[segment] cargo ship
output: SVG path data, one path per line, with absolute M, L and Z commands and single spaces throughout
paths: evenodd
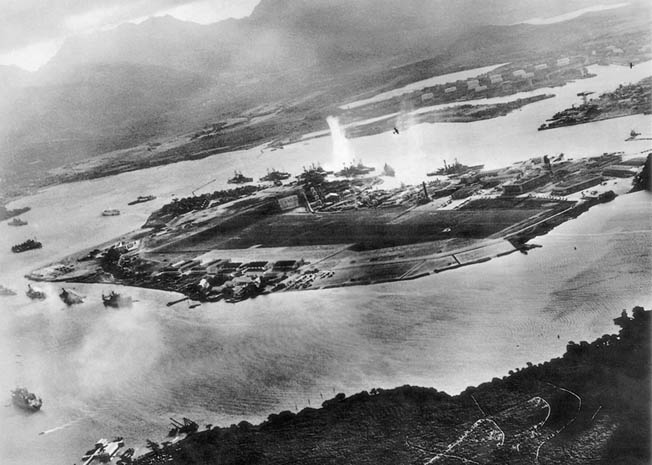
M 32 287 L 29 283 L 28 285 L 28 289 L 26 292 L 27 297 L 28 297 L 33 300 L 43 300 L 47 297 L 46 296 L 45 292 L 39 289 Z
M 102 216 L 116 216 L 120 215 L 120 210 L 116 209 L 107 209 L 102 212 Z
M 253 178 L 247 177 L 244 176 L 241 172 L 235 171 L 234 173 L 234 177 L 229 179 L 226 183 L 233 184 L 241 184 L 253 182 Z
M 77 304 L 83 303 L 83 297 L 73 291 L 62 288 L 62 292 L 59 295 L 60 298 L 66 305 L 71 306 Z
M 12 396 L 12 403 L 17 407 L 27 411 L 34 412 L 39 411 L 42 405 L 42 400 L 35 395 L 34 393 L 30 393 L 26 388 L 17 388 L 11 392 Z
M 124 296 L 114 291 L 112 291 L 107 295 L 102 294 L 102 300 L 105 307 L 119 308 L 122 307 L 131 307 L 133 302 L 132 298 L 128 296 Z
M 149 195 L 145 196 L 141 196 L 137 197 L 137 199 L 128 203 L 128 205 L 133 205 L 137 204 L 151 201 L 157 198 L 156 196 L 152 195 Z
M 23 226 L 28 224 L 28 222 L 16 217 L 12 219 L 14 220 L 7 223 L 10 226 Z
M 14 253 L 21 253 L 29 250 L 38 249 L 42 248 L 42 243 L 34 239 L 29 239 L 24 242 L 11 247 L 11 251 Z

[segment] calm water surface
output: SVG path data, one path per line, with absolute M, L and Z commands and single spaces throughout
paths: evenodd
M 24 384 L 44 397 L 43 412 L 27 416 L 8 405 L 8 394 L 0 412 L 0 457 L 2 464 L 74 463 L 99 438 L 122 434 L 130 446 L 141 446 L 146 438 L 162 441 L 169 416 L 188 416 L 202 423 L 228 424 L 242 420 L 259 421 L 272 412 L 318 405 L 339 391 L 349 394 L 365 389 L 409 384 L 428 385 L 454 393 L 530 362 L 539 362 L 561 354 L 568 340 L 588 340 L 614 330 L 611 320 L 621 309 L 640 304 L 651 306 L 652 232 L 652 198 L 646 192 L 622 196 L 534 240 L 544 248 L 410 282 L 267 296 L 236 305 L 212 304 L 191 310 L 183 305 L 167 308 L 170 294 L 139 289 L 122 289 L 137 300 L 132 310 L 105 310 L 99 295 L 116 286 L 73 285 L 88 298 L 83 305 L 68 309 L 56 298 L 57 286 L 44 284 L 49 300 L 31 303 L 24 295 L 25 273 L 56 258 L 138 228 L 154 208 L 212 179 L 219 179 L 206 190 L 224 187 L 231 171 L 237 168 L 254 177 L 263 175 L 267 166 L 296 172 L 311 162 L 334 163 L 328 137 L 292 145 L 275 152 L 253 150 L 51 188 L 14 204 L 34 207 L 24 217 L 30 225 L 15 229 L 0 223 L 0 283 L 18 290 L 20 295 L 0 299 L 0 393 L 6 393 L 17 384 Z M 548 110 L 564 108 L 583 83 L 544 103 L 551 106 L 535 111 L 529 106 L 511 116 L 477 123 L 418 125 L 396 137 L 386 134 L 352 140 L 354 151 L 368 163 L 391 162 L 400 180 L 413 183 L 454 153 L 463 161 L 499 165 L 533 156 L 564 151 L 569 156 L 593 155 L 614 149 L 636 153 L 649 147 L 650 142 L 623 142 L 632 127 L 650 131 L 650 116 L 636 116 L 560 130 L 536 132 L 537 120 L 548 118 Z M 16 256 L 8 251 L 11 245 L 36 235 L 45 248 Z M 126 203 L 143 193 L 157 194 L 158 200 L 127 208 Z M 107 218 L 99 216 L 104 208 L 121 208 L 121 217 Z M 617 67 L 604 68 L 607 91 L 611 88 Z

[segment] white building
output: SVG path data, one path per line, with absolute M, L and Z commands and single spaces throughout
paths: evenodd
M 557 66 L 566 66 L 570 64 L 570 58 L 566 57 L 557 60 Z
M 502 82 L 503 80 L 501 75 L 492 75 L 489 77 L 491 84 L 496 84 Z
M 425 93 L 421 95 L 421 100 L 424 101 L 432 100 L 434 97 L 433 93 L 428 92 L 430 93 Z
M 525 70 L 521 69 L 514 71 L 513 74 L 514 77 L 521 78 L 525 77 L 526 73 Z
M 444 92 L 448 94 L 451 93 L 453 93 L 457 91 L 457 88 L 455 86 L 451 87 L 445 88 Z

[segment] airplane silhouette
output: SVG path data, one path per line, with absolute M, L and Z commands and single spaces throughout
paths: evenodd
M 399 134 L 399 130 L 395 127 L 393 129 L 393 134 L 399 135 L 397 134 Z

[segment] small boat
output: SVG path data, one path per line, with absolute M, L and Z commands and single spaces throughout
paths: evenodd
M 115 291 L 111 291 L 108 296 L 103 294 L 102 295 L 102 300 L 105 307 L 119 308 L 131 307 L 133 302 L 132 298 L 129 296 L 123 296 Z
M 28 222 L 16 217 L 14 217 L 11 222 L 6 223 L 10 226 L 17 226 L 17 227 L 26 225 L 29 223 Z
M 128 203 L 128 205 L 133 205 L 137 204 L 151 201 L 157 198 L 156 196 L 152 195 L 148 195 L 144 196 L 141 196 L 137 197 L 137 199 Z
M 120 210 L 116 209 L 107 209 L 102 212 L 102 216 L 119 216 L 120 214 Z
M 83 297 L 73 291 L 62 288 L 62 292 L 58 295 L 61 299 L 66 305 L 71 306 L 77 304 L 83 303 Z
M 47 297 L 46 296 L 45 292 L 39 289 L 32 287 L 29 283 L 28 285 L 28 289 L 26 292 L 26 294 L 30 299 L 35 300 L 43 300 Z
M 34 239 L 29 239 L 24 242 L 13 246 L 12 245 L 11 249 L 13 253 L 21 253 L 29 250 L 42 248 L 42 243 Z
M 26 388 L 17 388 L 11 392 L 12 396 L 12 403 L 17 407 L 31 412 L 35 412 L 41 409 L 42 404 L 42 400 L 33 393 L 29 392 Z
M 0 285 L 0 296 L 12 296 L 16 295 L 16 292 L 10 289 L 5 287 L 2 285 Z

